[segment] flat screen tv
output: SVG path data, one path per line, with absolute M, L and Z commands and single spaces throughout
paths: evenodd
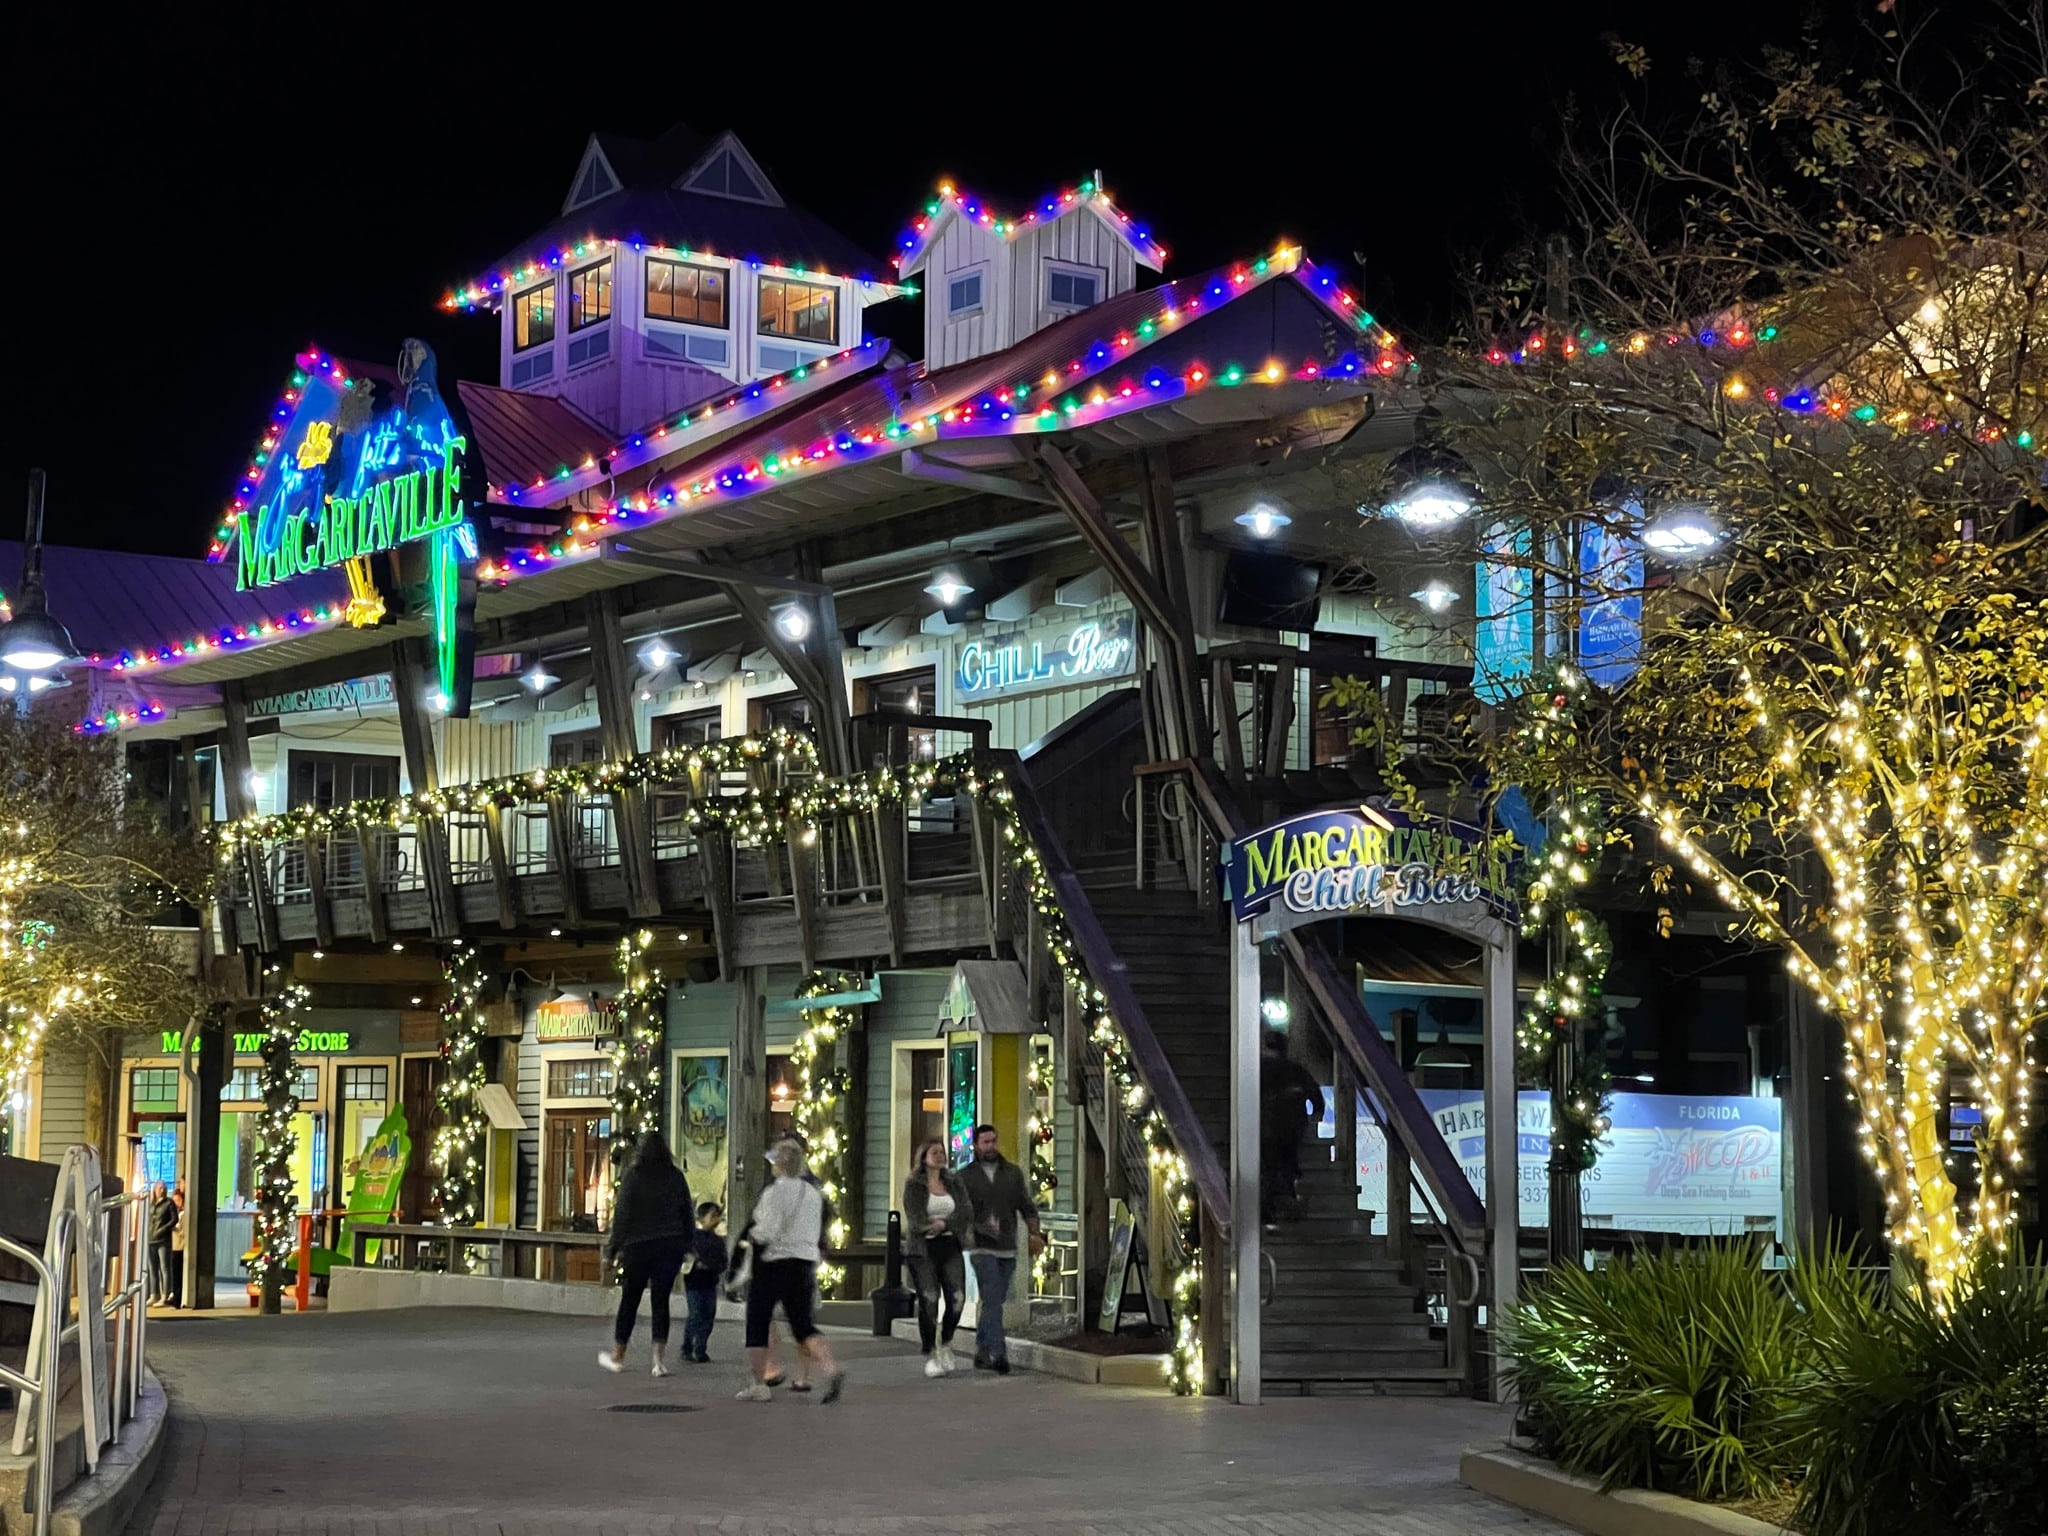
M 1314 630 L 1319 616 L 1321 592 L 1325 573 L 1321 567 L 1277 553 L 1235 550 L 1226 557 L 1217 620 L 1228 625 L 1270 630 L 1307 631 Z

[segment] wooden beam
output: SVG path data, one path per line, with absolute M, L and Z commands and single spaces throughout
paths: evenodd
M 223 724 L 220 749 L 220 762 L 226 810 L 230 822 L 242 821 L 255 813 L 249 783 L 252 769 L 243 683 L 232 681 L 222 684 Z M 244 839 L 241 844 L 245 878 L 257 931 L 257 949 L 270 954 L 278 948 L 277 919 L 264 869 L 264 849 L 253 840 Z
M 733 853 L 730 832 L 723 828 L 708 827 L 699 834 L 699 847 L 703 868 L 706 903 L 709 910 L 721 977 L 730 980 L 738 974 L 735 959 L 738 931 L 734 886 Z
M 1157 639 L 1170 726 L 1166 747 L 1168 757 L 1190 756 L 1193 743 L 1183 739 L 1190 725 L 1200 719 L 1199 686 L 1190 624 L 1184 607 L 1177 607 L 1126 539 L 1119 533 L 1071 462 L 1051 443 L 1040 444 L 1039 459 L 1050 486 L 1079 533 L 1101 559 Z
M 1065 1068 L 1067 1100 L 1071 1104 L 1084 1107 L 1089 1103 L 1085 1068 L 1086 1048 L 1085 1012 L 1077 989 L 1072 984 L 1063 984 L 1061 990 L 1062 1024 L 1062 1058 Z M 1113 1158 L 1113 1149 L 1105 1148 Z
M 818 968 L 817 921 L 818 915 L 819 883 L 812 843 L 806 842 L 806 835 L 814 840 L 818 832 L 814 826 L 791 826 L 786 836 L 802 964 L 807 973 Z
M 1270 689 L 1265 738 L 1261 745 L 1259 771 L 1263 777 L 1276 777 L 1286 770 L 1287 754 L 1295 712 L 1294 706 L 1297 669 L 1294 660 L 1284 657 L 1277 661 L 1267 685 Z
M 1220 740 L 1221 759 L 1228 778 L 1235 787 L 1242 788 L 1245 782 L 1245 764 L 1235 689 L 1234 669 L 1228 660 L 1212 650 L 1209 654 L 1211 669 L 1211 687 L 1210 702 Z
M 751 967 L 739 972 L 725 972 L 726 978 L 736 983 L 729 1068 L 728 1115 L 728 1222 L 733 1233 L 742 1228 L 766 1179 L 761 1151 L 767 1145 L 767 1048 L 763 978 L 760 968 Z
M 391 646 L 391 669 L 395 707 L 408 779 L 414 794 L 433 793 L 440 787 L 431 726 L 425 711 L 427 676 L 416 642 L 401 641 Z M 432 934 L 437 938 L 453 938 L 461 933 L 460 912 L 452 879 L 445 823 L 439 816 L 426 815 L 415 821 L 416 840 L 423 866 Z
M 365 903 L 370 939 L 381 944 L 389 941 L 388 913 L 384 884 L 382 858 L 389 831 L 381 826 L 373 827 L 367 824 L 358 824 L 355 830 L 365 889 Z
M 608 544 L 616 557 L 627 565 L 676 574 L 728 588 L 777 591 L 815 596 L 829 592 L 829 588 L 817 581 L 751 566 L 712 562 L 696 551 L 668 553 L 639 549 L 614 540 Z
M 812 706 L 817 723 L 822 764 L 827 776 L 846 777 L 854 773 L 843 655 L 843 640 L 838 628 L 836 607 L 829 591 L 803 600 L 812 625 L 804 643 L 795 642 L 782 632 L 762 592 L 748 585 L 733 585 L 730 593 L 750 628 Z
M 872 815 L 877 843 L 881 897 L 888 929 L 891 964 L 899 967 L 904 963 L 906 882 L 905 816 L 900 802 L 885 802 L 877 805 Z
M 488 854 L 498 909 L 498 918 L 501 928 L 510 931 L 519 927 L 520 913 L 516 882 L 512 873 L 504 829 L 502 808 L 493 801 L 485 804 L 482 809 Z
M 580 924 L 583 917 L 575 858 L 574 826 L 566 792 L 557 791 L 548 795 L 546 804 L 548 828 L 548 863 L 561 882 L 563 922 L 566 926 Z
M 609 589 L 592 594 L 585 603 L 594 683 L 606 756 L 615 762 L 635 757 L 639 750 L 633 698 L 626 667 L 616 591 Z M 625 878 L 628 914 L 637 920 L 660 916 L 660 903 L 647 792 L 641 785 L 611 789 L 621 870 Z
M 1185 661 L 1174 669 L 1178 674 L 1181 744 L 1187 756 L 1208 755 L 1211 739 L 1206 720 L 1193 632 L 1189 581 L 1170 471 L 1165 453 L 1147 449 L 1140 454 L 1142 479 L 1140 493 L 1154 569 L 1161 581 L 1173 626 L 1161 638 L 1175 647 Z
M 314 915 L 316 941 L 324 949 L 334 944 L 335 934 L 327 882 L 327 874 L 322 835 L 308 832 L 300 839 L 306 865 L 310 904 Z

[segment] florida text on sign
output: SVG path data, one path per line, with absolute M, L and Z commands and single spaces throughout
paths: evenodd
M 1346 912 L 1440 904 L 1482 903 L 1501 912 L 1513 908 L 1512 875 L 1503 841 L 1459 822 L 1411 817 L 1400 811 L 1363 806 L 1309 813 L 1280 822 L 1232 842 L 1225 850 L 1222 878 L 1239 921 L 1265 912 L 1277 898 L 1288 911 L 1298 914 Z

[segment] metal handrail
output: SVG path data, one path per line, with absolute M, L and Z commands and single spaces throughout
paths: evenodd
M 26 1246 L 0 1234 L 0 1250 L 27 1265 L 37 1275 L 41 1318 L 44 1332 L 40 1374 L 35 1378 L 0 1364 L 0 1380 L 35 1398 L 36 1416 L 34 1477 L 35 1536 L 47 1536 L 51 1528 L 58 1418 L 57 1403 L 71 1254 L 74 1248 L 75 1214 L 68 1210 L 58 1212 L 51 1239 L 58 1255 L 55 1263 Z M 46 1294 L 48 1305 L 40 1305 Z

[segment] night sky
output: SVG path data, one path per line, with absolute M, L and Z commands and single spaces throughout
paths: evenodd
M 300 22 L 169 24 L 124 32 L 100 6 L 15 7 L 7 162 L 19 322 L 7 328 L 6 480 L 20 488 L 31 463 L 49 470 L 49 541 L 198 556 L 298 349 L 312 341 L 348 357 L 390 362 L 408 334 L 430 341 L 448 377 L 496 379 L 495 321 L 439 311 L 441 294 L 555 216 L 590 129 L 650 137 L 680 118 L 705 136 L 732 127 L 794 201 L 885 258 L 893 237 L 944 176 L 1009 209 L 1101 170 L 1112 194 L 1170 248 L 1169 275 L 1264 251 L 1282 234 L 1353 276 L 1364 251 L 1368 304 L 1398 330 L 1425 333 L 1455 313 L 1456 274 L 1469 258 L 1551 215 L 1540 199 L 1565 94 L 1602 107 L 1621 87 L 1601 38 L 1613 29 L 1651 46 L 1663 89 L 1687 103 L 1686 57 L 1742 58 L 1766 35 L 1796 37 L 1796 9 L 1777 5 L 1745 23 L 1731 7 L 1635 3 L 1530 5 L 1485 23 L 1472 5 L 1227 7 L 1234 22 L 1186 32 L 1193 7 L 1162 7 L 1150 32 L 1090 36 L 1109 6 L 1054 12 L 1075 24 L 1061 48 L 975 41 L 982 18 L 1040 14 L 1018 5 L 853 12 L 779 8 L 729 37 L 685 6 L 607 37 L 624 7 L 548 9 L 546 25 L 513 28 L 495 7 L 318 7 L 319 33 Z M 897 304 L 868 312 L 871 330 L 917 347 L 916 314 Z M 1843 0 L 1827 10 L 1851 27 L 1877 7 Z M 8 500 L 0 537 L 17 536 L 20 500 Z M 875 36 L 863 53 L 844 52 L 856 32 Z

